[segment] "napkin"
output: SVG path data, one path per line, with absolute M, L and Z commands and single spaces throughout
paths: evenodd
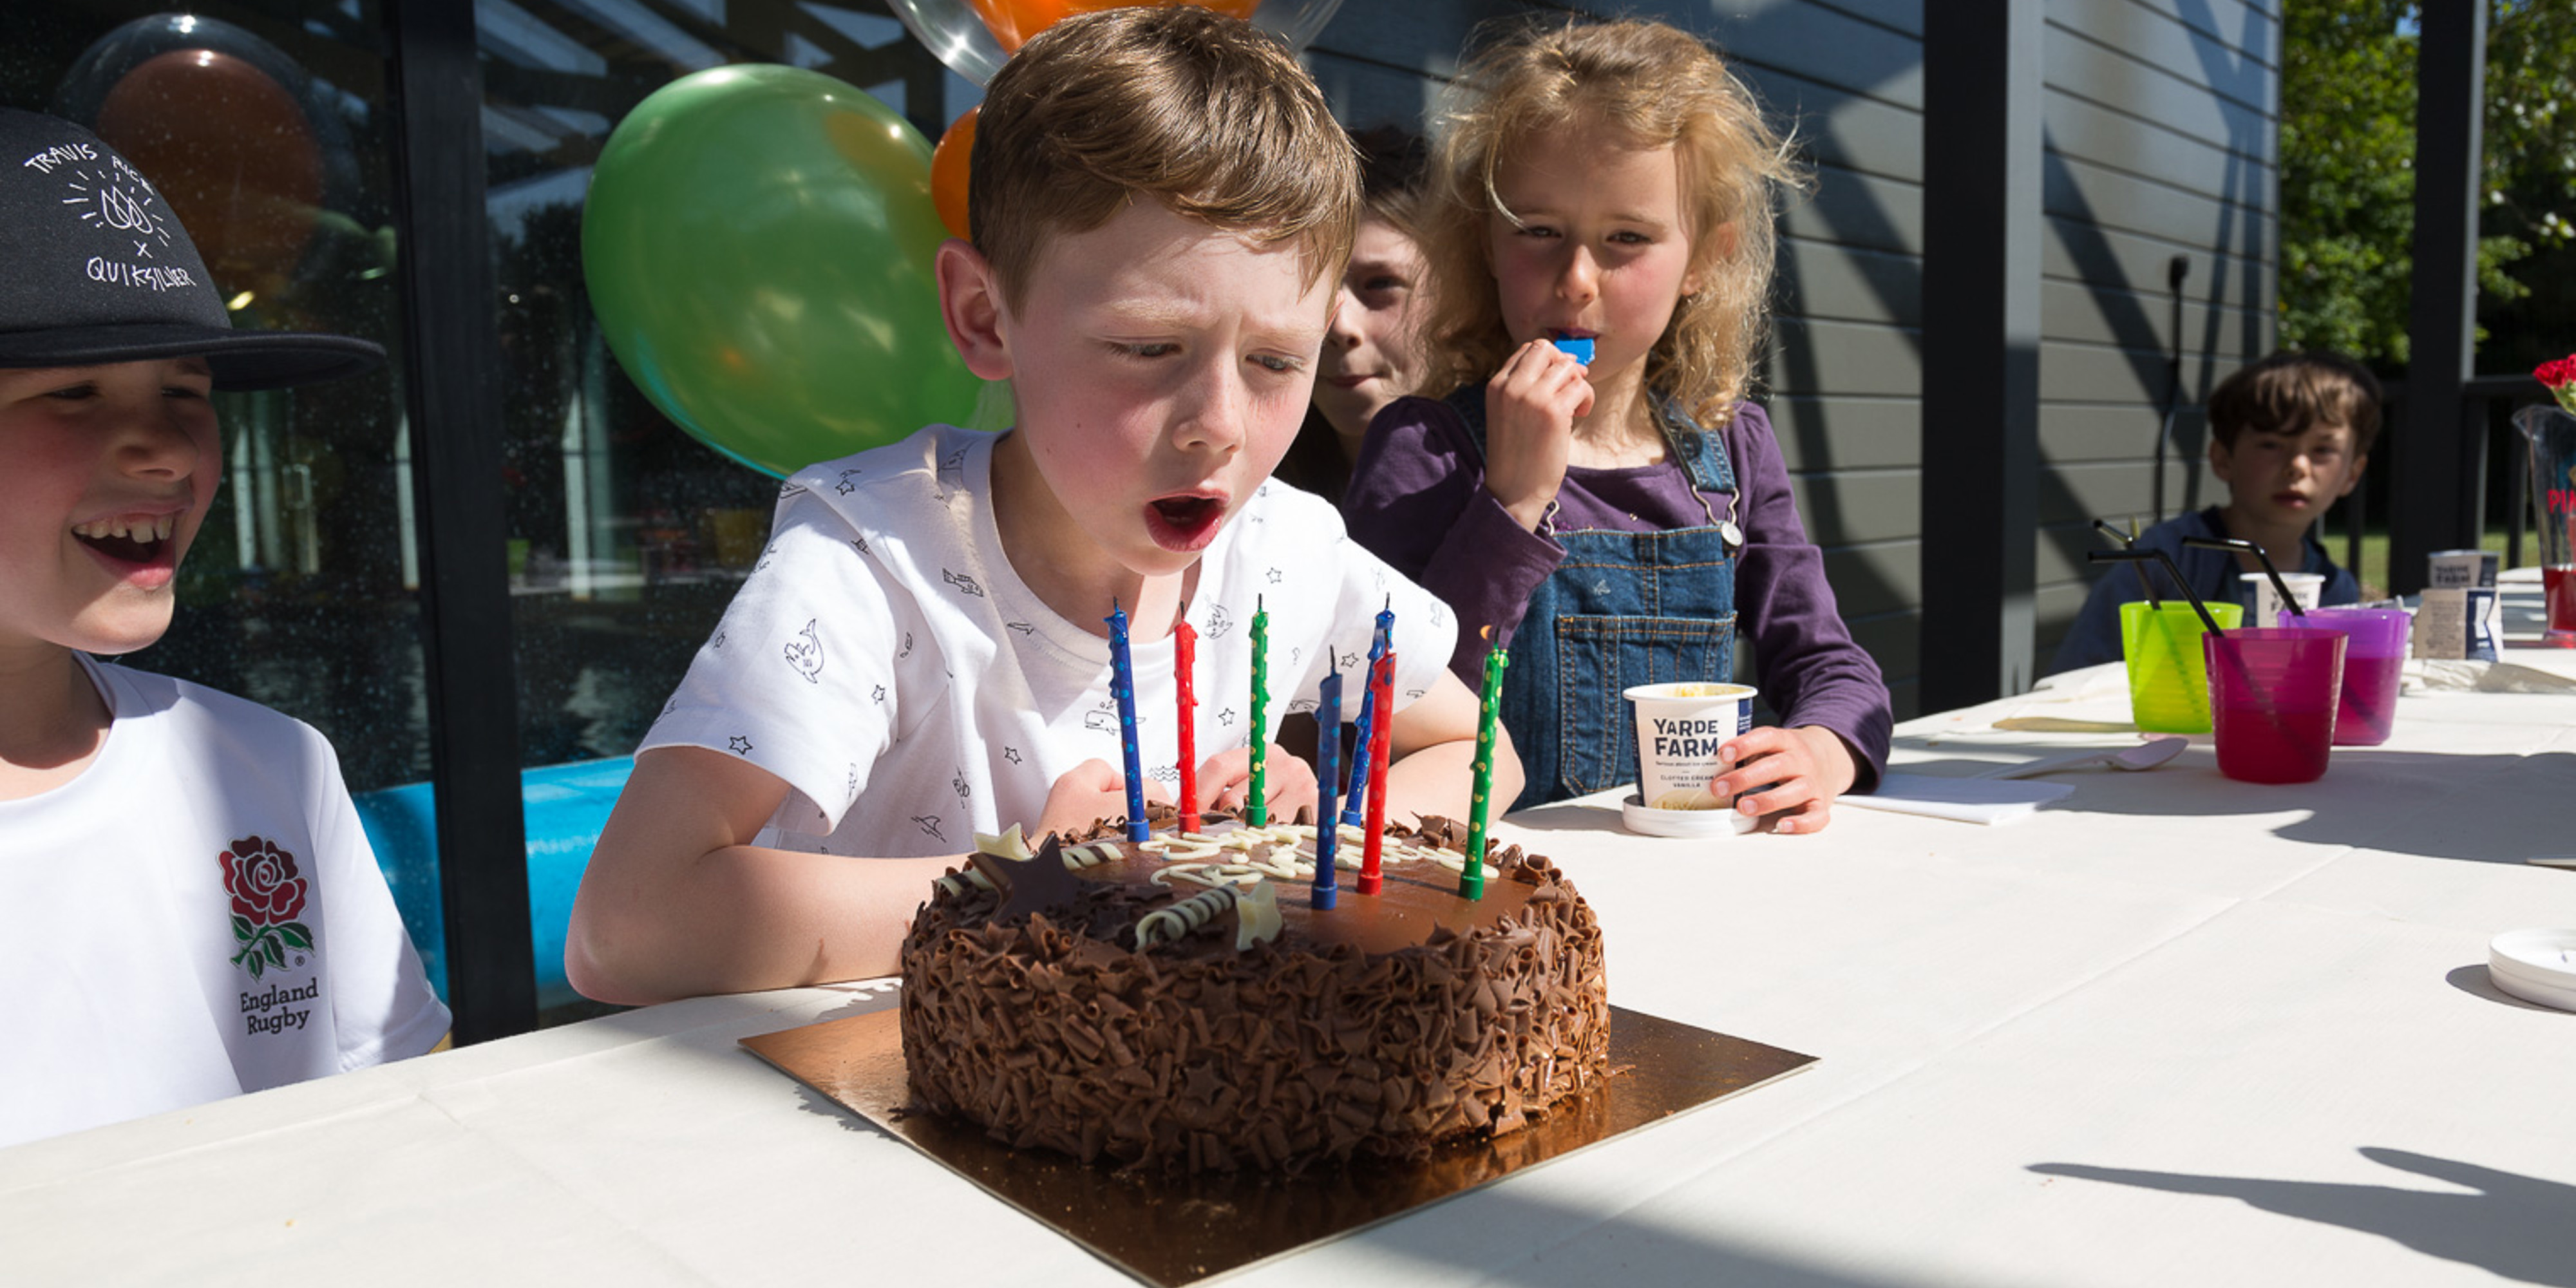
M 2512 663 L 2457 659 L 2413 659 L 2407 665 L 2405 675 L 2425 690 L 2500 693 L 2561 693 L 2576 689 L 2576 680 Z
M 1889 771 L 1883 775 L 1876 793 L 1838 796 L 1836 805 L 1914 814 L 1992 825 L 2016 821 L 2073 792 L 2072 784 L 2015 780 L 1965 779 Z

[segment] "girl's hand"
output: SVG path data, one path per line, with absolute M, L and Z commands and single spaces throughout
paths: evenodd
M 1083 762 L 1056 779 L 1039 818 L 1023 833 L 1034 841 L 1052 831 L 1069 837 L 1080 834 L 1102 819 L 1125 818 L 1128 812 L 1124 778 L 1119 769 L 1096 757 Z M 1161 784 L 1149 778 L 1144 785 L 1147 799 L 1169 802 L 1171 793 Z
M 1487 451 L 1485 487 L 1525 530 L 1534 532 L 1560 487 L 1567 466 L 1574 422 L 1591 411 L 1594 399 L 1584 365 L 1541 338 L 1521 346 L 1489 382 L 1486 393 Z
M 1310 808 L 1319 803 L 1318 781 L 1312 767 L 1307 762 L 1273 743 L 1267 747 L 1263 780 L 1269 818 L 1276 823 L 1293 819 L 1300 808 Z M 1248 803 L 1250 783 L 1250 748 L 1238 747 L 1208 758 L 1198 770 L 1198 808 L 1204 812 L 1212 808 L 1239 809 Z
M 1837 734 L 1816 725 L 1787 729 L 1768 727 L 1747 731 L 1720 749 L 1721 759 L 1735 767 L 1712 778 L 1710 791 L 1721 794 L 1761 791 L 1753 795 L 1736 795 L 1735 808 L 1748 815 L 1780 814 L 1775 830 L 1782 833 L 1814 833 L 1829 825 L 1832 800 L 1852 787 L 1858 770 L 1848 748 Z

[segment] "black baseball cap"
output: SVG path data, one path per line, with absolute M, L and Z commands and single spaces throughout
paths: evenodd
M 76 124 L 42 114 L 0 107 L 0 367 L 60 367 L 196 356 L 209 362 L 217 388 L 242 390 L 272 388 L 361 374 L 384 362 L 381 346 L 359 338 L 315 333 L 237 330 L 195 247 L 151 182 L 97 136 Z

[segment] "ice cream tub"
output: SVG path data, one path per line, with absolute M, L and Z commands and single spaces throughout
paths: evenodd
M 1750 728 L 1756 688 L 1725 682 L 1687 681 L 1631 686 L 1623 694 L 1635 707 L 1639 773 L 1639 802 L 1648 809 L 1696 811 L 1729 809 L 1733 803 L 1732 795 L 1711 792 L 1709 782 L 1726 768 L 1719 751 L 1727 742 Z

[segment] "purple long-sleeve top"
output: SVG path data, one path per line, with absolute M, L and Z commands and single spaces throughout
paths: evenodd
M 1857 792 L 1873 789 L 1886 762 L 1893 720 L 1882 671 L 1840 620 L 1818 548 L 1807 540 L 1766 413 L 1744 402 L 1720 433 L 1740 494 L 1696 491 L 1677 461 L 1625 468 L 1569 467 L 1558 492 L 1554 528 L 1646 532 L 1697 526 L 1732 517 L 1746 537 L 1735 564 L 1734 599 L 1739 637 L 1752 645 L 1759 670 L 1757 686 L 1784 726 L 1818 725 L 1839 735 L 1855 755 Z M 1485 644 L 1470 625 L 1494 624 L 1498 643 L 1508 646 L 1535 589 L 1557 570 L 1565 548 L 1551 537 L 1523 529 L 1484 486 L 1484 459 L 1458 412 L 1436 399 L 1404 398 L 1381 410 L 1370 428 L 1342 506 L 1350 536 L 1451 605 L 1462 623 L 1451 668 L 1472 687 L 1479 683 Z

